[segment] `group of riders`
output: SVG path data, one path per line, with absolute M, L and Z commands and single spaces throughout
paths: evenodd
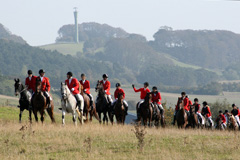
M 210 108 L 210 107 L 206 101 L 205 100 L 202 104 L 203 106 L 201 112 L 200 110 L 200 106 L 198 98 L 195 98 L 193 104 L 188 95 L 187 96 L 185 92 L 182 92 L 181 95 L 182 96 L 178 98 L 177 104 L 175 108 L 174 117 L 172 124 L 175 125 L 176 117 L 177 114 L 180 108 L 180 103 L 184 102 L 183 103 L 183 108 L 185 111 L 188 117 L 190 116 L 190 111 L 191 107 L 195 107 L 192 109 L 195 111 L 193 111 L 197 116 L 198 123 L 204 125 L 204 119 L 209 122 L 209 126 L 213 126 L 214 123 L 212 119 L 212 114 Z M 234 116 L 235 119 L 238 127 L 240 126 L 239 115 L 240 117 L 240 112 L 236 104 L 232 104 L 232 110 L 230 114 L 228 110 L 225 110 L 224 112 L 221 110 L 219 111 L 219 115 L 217 116 L 216 121 L 221 120 L 221 125 L 223 128 L 223 129 L 227 128 L 228 121 L 230 116 Z
M 194 111 L 197 116 L 198 122 L 203 124 L 205 119 L 209 122 L 211 127 L 213 125 L 212 114 L 209 105 L 205 100 L 202 104 L 203 104 L 202 110 L 200 112 L 200 106 L 199 101 L 196 97 L 193 104 L 185 92 L 181 92 L 181 97 L 178 98 L 177 104 L 175 108 L 174 116 L 172 124 L 175 125 L 176 117 L 180 107 L 181 102 L 185 111 L 188 117 L 190 116 L 190 111 L 191 107 L 194 107 Z M 86 74 L 81 74 L 81 80 L 74 78 L 72 72 L 67 72 L 67 78 L 65 82 L 71 92 L 74 96 L 77 102 L 77 106 L 81 112 L 84 106 L 81 106 L 81 101 L 83 101 L 83 97 L 80 93 L 80 89 L 79 88 L 81 83 L 83 92 L 89 96 L 91 109 L 93 109 L 93 104 L 94 102 L 93 97 L 90 91 L 90 82 L 86 78 Z M 49 78 L 45 77 L 45 72 L 42 68 L 39 71 L 39 76 L 34 76 L 32 71 L 28 69 L 28 77 L 26 77 L 25 84 L 27 87 L 27 89 L 32 95 L 33 98 L 36 87 L 36 80 L 41 81 L 41 90 L 46 98 L 48 108 L 52 108 L 51 107 L 50 103 L 52 99 L 49 93 L 51 86 L 49 80 Z M 148 82 L 145 82 L 142 88 L 136 89 L 134 84 L 132 85 L 134 92 L 140 92 L 140 100 L 137 105 L 136 109 L 138 118 L 140 115 L 140 106 L 144 101 L 147 95 L 151 94 L 152 108 L 156 105 L 156 109 L 161 112 L 160 113 L 163 119 L 164 117 L 164 109 L 161 103 L 161 95 L 156 86 L 152 87 L 152 91 L 150 91 Z M 115 100 L 112 99 L 110 91 L 111 87 L 111 83 L 108 79 L 108 75 L 104 73 L 102 77 L 103 79 L 99 82 L 102 84 L 103 88 L 111 107 L 114 115 L 114 107 L 119 95 L 123 95 L 123 103 L 125 110 L 125 114 L 127 115 L 128 108 L 128 104 L 125 99 L 125 92 L 121 87 L 120 83 L 116 83 L 116 89 L 114 95 Z M 219 111 L 219 115 L 218 118 L 220 118 L 223 126 L 226 127 L 228 122 L 228 117 L 231 113 L 235 118 L 238 125 L 240 127 L 239 115 L 240 117 L 240 112 L 236 105 L 232 104 L 233 109 L 230 114 L 226 109 L 225 112 Z M 96 96 L 96 103 L 98 99 Z

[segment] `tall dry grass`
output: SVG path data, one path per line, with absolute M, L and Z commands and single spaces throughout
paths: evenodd
M 179 130 L 175 128 L 158 129 L 152 128 L 153 129 L 146 128 L 146 134 L 144 137 L 144 144 L 143 149 L 139 152 L 138 144 L 139 144 L 134 132 L 134 126 L 122 126 L 112 125 L 107 126 L 96 124 L 86 124 L 82 126 L 78 125 L 76 128 L 73 124 L 68 124 L 64 127 L 59 124 L 52 125 L 47 123 L 43 125 L 34 123 L 31 127 L 28 123 L 23 124 L 19 124 L 15 122 L 0 121 L 0 159 L 49 159 L 53 160 L 66 159 L 91 159 L 95 160 L 116 159 L 167 159 L 175 159 L 179 160 L 184 159 L 239 159 L 239 132 L 216 131 L 200 130 Z

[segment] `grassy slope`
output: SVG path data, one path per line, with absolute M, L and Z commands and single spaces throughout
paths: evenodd
M 200 130 L 179 130 L 175 128 L 157 129 L 146 129 L 147 134 L 145 136 L 144 141 L 145 143 L 144 150 L 140 153 L 137 147 L 138 141 L 133 132 L 134 126 L 103 126 L 96 124 L 87 124 L 83 126 L 74 127 L 73 125 L 68 123 L 65 127 L 61 127 L 59 120 L 61 115 L 57 115 L 57 125 L 52 125 L 47 122 L 43 125 L 34 123 L 31 128 L 25 121 L 23 124 L 18 124 L 14 117 L 18 117 L 18 113 L 16 109 L 11 107 L 0 107 L 0 159 L 73 159 L 94 159 L 98 160 L 105 159 L 127 159 L 175 159 L 179 160 L 196 159 L 238 159 L 240 150 L 238 142 L 240 135 L 233 132 L 227 132 Z M 25 130 L 21 131 L 20 130 L 24 124 L 28 127 Z
M 57 43 L 51 44 L 40 46 L 38 47 L 48 50 L 56 50 L 65 55 L 67 54 L 75 56 L 73 55 L 76 55 L 77 52 L 83 52 L 83 46 L 84 42 L 80 42 L 79 44 L 71 43 Z

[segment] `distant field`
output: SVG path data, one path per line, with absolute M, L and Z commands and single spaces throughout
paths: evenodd
M 56 43 L 47 45 L 39 46 L 41 48 L 48 50 L 56 50 L 65 55 L 67 55 L 68 54 L 73 56 L 76 55 L 77 52 L 83 52 L 83 48 L 84 42 L 80 42 L 79 44 L 71 43 Z
M 0 159 L 3 160 L 19 159 L 50 160 L 63 160 L 61 159 L 77 160 L 81 159 L 86 160 L 90 159 L 95 160 L 144 160 L 146 159 L 157 160 L 161 159 L 166 160 L 170 159 L 175 160 L 213 160 L 217 159 L 222 160 L 230 160 L 239 159 L 239 154 L 240 150 L 239 143 L 240 135 L 236 132 L 220 131 L 198 130 L 181 130 L 170 127 L 164 129 L 148 128 L 145 129 L 146 136 L 139 136 L 144 141 L 140 145 L 134 133 L 134 126 L 128 125 L 122 126 L 112 125 L 107 126 L 96 124 L 98 123 L 79 125 L 76 128 L 71 122 L 71 116 L 67 114 L 67 123 L 65 127 L 61 126 L 60 114 L 56 114 L 57 122 L 55 125 L 50 124 L 48 116 L 44 125 L 34 123 L 31 127 L 27 121 L 27 115 L 24 116 L 25 121 L 20 125 L 16 119 L 18 116 L 18 110 L 13 107 L 0 107 Z M 142 146 L 142 151 L 137 147 Z

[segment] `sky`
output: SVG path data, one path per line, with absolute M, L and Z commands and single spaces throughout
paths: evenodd
M 193 30 L 205 29 L 216 30 L 214 29 L 229 30 L 240 34 L 240 1 L 216 0 L 0 0 L 0 22 L 14 34 L 21 36 L 32 46 L 36 46 L 53 43 L 58 35 L 57 32 L 62 25 L 74 23 L 73 12 L 74 7 L 78 7 L 78 23 L 87 22 L 105 23 L 115 27 L 119 27 L 130 33 L 135 33 L 143 35 L 149 40 L 153 39 L 153 36 L 161 26 L 171 26 L 174 30 L 181 29 L 195 29 Z

